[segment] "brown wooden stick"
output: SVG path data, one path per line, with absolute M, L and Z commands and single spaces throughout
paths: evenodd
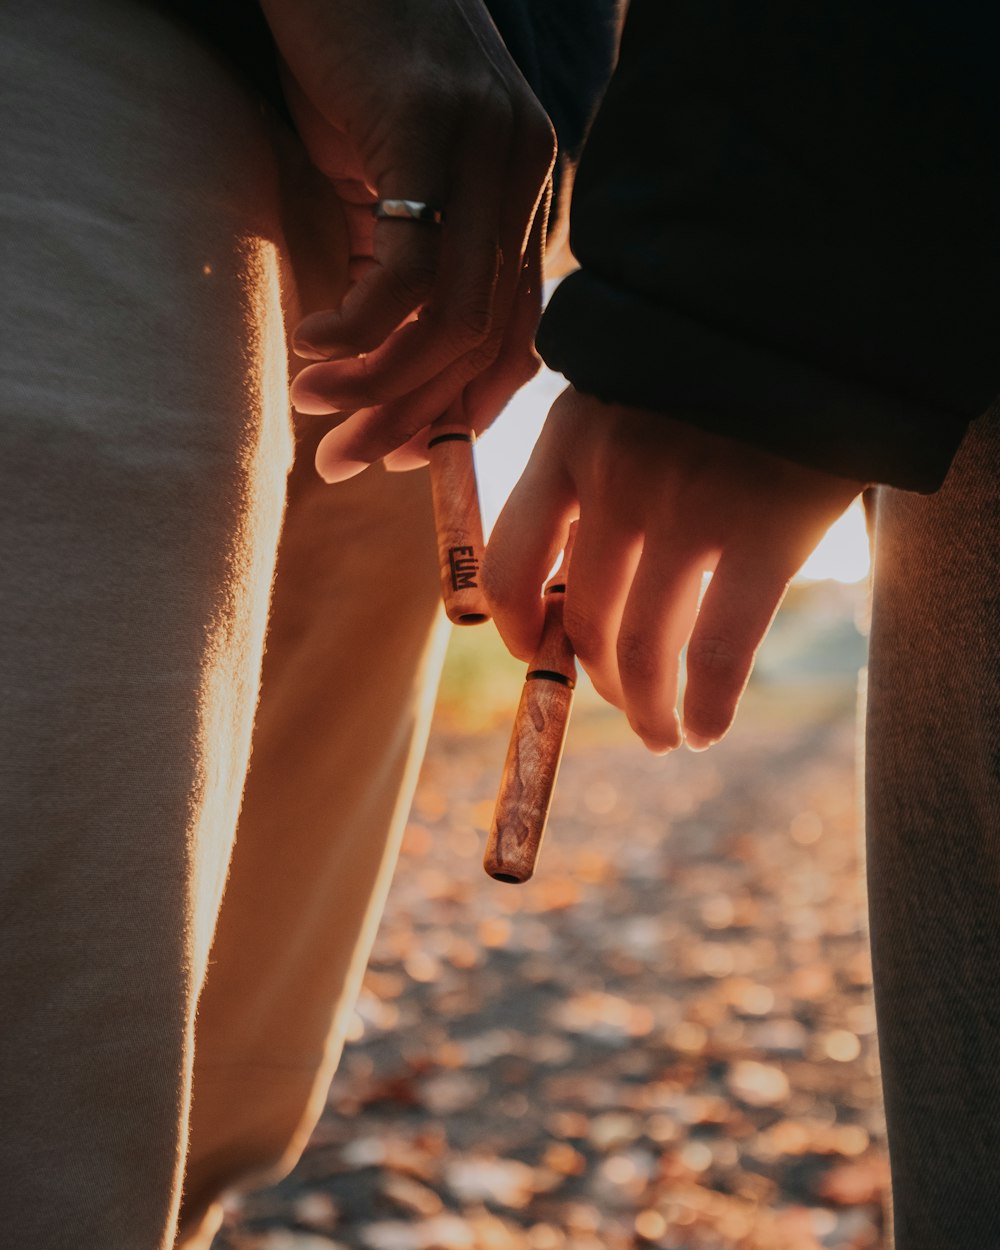
M 490 615 L 480 584 L 480 570 L 484 547 L 482 525 L 472 449 L 476 435 L 465 425 L 446 416 L 433 423 L 428 445 L 433 503 L 442 590 L 446 613 L 452 622 L 463 625 L 480 623 L 489 619 Z
M 560 567 L 545 587 L 545 618 L 541 640 L 528 671 L 518 707 L 499 790 L 484 861 L 485 871 L 497 880 L 512 883 L 525 883 L 533 874 L 545 829 L 572 706 L 576 674 L 575 658 L 563 625 L 563 604 L 568 568 L 577 525 L 572 524 Z

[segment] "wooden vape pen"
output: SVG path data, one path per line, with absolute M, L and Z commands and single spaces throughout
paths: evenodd
M 542 637 L 527 674 L 518 707 L 500 785 L 484 861 L 484 870 L 498 881 L 522 884 L 532 876 L 544 833 L 570 715 L 577 672 L 574 654 L 563 627 L 563 605 L 567 576 L 577 522 L 572 523 L 561 564 L 544 589 L 545 613 Z
M 444 416 L 431 425 L 428 450 L 442 592 L 446 613 L 452 622 L 463 626 L 488 621 L 490 614 L 480 585 L 480 571 L 484 548 L 482 525 L 472 449 L 476 436 L 467 426 Z

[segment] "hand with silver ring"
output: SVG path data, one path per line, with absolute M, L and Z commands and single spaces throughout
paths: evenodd
M 292 401 L 298 412 L 335 418 L 317 453 L 317 467 L 326 480 L 340 480 L 385 457 L 390 468 L 421 463 L 427 425 L 449 409 L 482 431 L 539 365 L 532 345 L 540 309 L 544 229 L 554 152 L 553 128 L 513 61 L 481 0 L 337 0 L 263 0 L 263 8 L 283 58 L 285 95 L 312 162 L 332 183 L 345 210 L 350 246 L 350 286 L 339 307 L 309 314 L 294 332 L 293 349 L 310 362 L 293 380 Z
M 377 220 L 409 220 L 439 225 L 443 222 L 443 210 L 436 208 L 421 201 L 408 199 L 378 199 L 373 206 L 373 214 Z

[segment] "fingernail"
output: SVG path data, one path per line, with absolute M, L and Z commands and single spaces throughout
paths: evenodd
M 664 725 L 658 724 L 647 729 L 645 725 L 629 716 L 629 724 L 639 737 L 645 749 L 655 755 L 665 755 L 670 751 L 674 751 L 681 745 L 680 719 L 674 711 L 674 722 L 669 729 Z
M 675 743 L 668 745 L 664 745 L 660 742 L 654 742 L 643 739 L 644 745 L 649 752 L 657 756 L 664 756 L 675 750 L 679 743 Z
M 647 750 L 656 755 L 661 756 L 667 754 L 680 746 L 682 740 L 679 725 L 677 725 L 673 735 L 666 735 L 662 732 L 651 733 L 633 726 Z
M 691 731 L 687 731 L 684 737 L 684 745 L 691 751 L 697 753 L 703 752 L 713 745 L 716 740 L 704 737 Z
M 327 358 L 323 353 L 305 344 L 293 342 L 292 349 L 295 355 L 302 359 L 317 362 L 324 362 Z
M 328 362 L 345 359 L 358 354 L 354 349 L 342 344 L 329 344 L 320 348 L 300 340 L 292 340 L 292 351 L 300 358 L 316 362 Z
M 317 471 L 326 484 L 335 484 L 354 477 L 370 467 L 369 462 L 357 460 L 341 460 L 325 465 L 321 468 L 317 465 Z
M 387 472 L 396 473 L 409 472 L 427 466 L 429 462 L 427 457 L 414 454 L 413 456 L 401 457 L 392 460 L 386 459 L 384 466 Z

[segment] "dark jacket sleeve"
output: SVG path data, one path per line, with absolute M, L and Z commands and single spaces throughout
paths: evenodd
M 571 214 L 571 244 L 582 267 L 558 288 L 543 319 L 538 345 L 545 360 L 587 394 L 673 415 L 829 471 L 924 492 L 939 487 L 966 426 L 1000 392 L 1000 99 L 993 58 L 1000 39 L 1000 12 L 990 5 L 848 1 L 806 6 L 798 0 L 632 0 L 616 70 L 583 151 Z

